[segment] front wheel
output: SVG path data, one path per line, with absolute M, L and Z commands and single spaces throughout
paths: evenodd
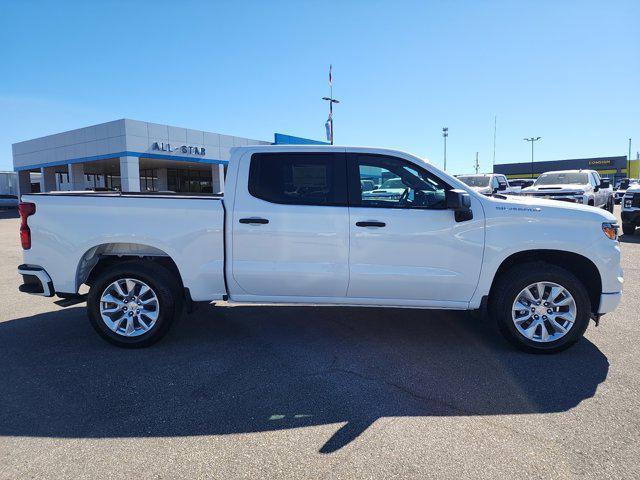
M 591 308 L 589 297 L 583 284 L 570 272 L 562 268 L 543 262 L 536 262 L 515 266 L 502 275 L 495 286 L 490 303 L 492 315 L 496 318 L 500 331 L 510 343 L 522 350 L 533 353 L 555 353 L 570 347 L 582 337 L 588 325 Z
M 151 261 L 139 261 L 135 260 L 114 265 L 106 269 L 97 276 L 90 289 L 87 300 L 88 315 L 92 326 L 103 339 L 117 346 L 125 348 L 139 348 L 149 346 L 161 339 L 167 332 L 174 319 L 181 311 L 180 289 L 177 281 L 167 269 Z

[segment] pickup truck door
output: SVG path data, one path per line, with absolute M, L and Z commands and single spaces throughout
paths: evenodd
M 343 153 L 333 151 L 324 153 L 309 152 L 257 153 L 242 157 L 239 166 L 232 216 L 232 277 L 242 291 L 231 291 L 233 296 L 248 295 L 266 297 L 342 297 L 346 295 L 348 281 L 349 223 L 346 188 L 346 167 Z
M 598 207 L 603 205 L 604 201 L 603 200 L 604 191 L 600 188 L 600 180 L 598 176 L 594 172 L 589 172 L 589 179 L 594 191 L 594 205 Z
M 426 169 L 407 160 L 392 156 L 351 153 L 346 153 L 349 176 L 350 279 L 348 297 L 371 299 L 391 299 L 390 304 L 423 304 L 427 306 L 457 306 L 470 300 L 478 283 L 484 248 L 484 214 L 479 201 L 472 196 L 473 220 L 457 222 L 453 211 L 445 208 L 445 190 L 452 188 Z M 361 179 L 372 179 L 377 184 L 393 178 L 405 184 L 405 192 L 394 195 L 381 195 L 374 192 L 364 192 L 357 188 Z

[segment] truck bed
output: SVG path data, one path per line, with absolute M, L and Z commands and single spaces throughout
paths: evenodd
M 167 256 L 171 258 L 180 272 L 184 287 L 188 288 L 193 301 L 220 298 L 226 293 L 224 282 L 224 208 L 221 195 L 196 196 L 168 193 L 86 192 L 60 192 L 23 195 L 22 201 L 36 204 L 36 213 L 28 219 L 32 234 L 32 248 L 25 251 L 25 265 L 46 265 L 56 292 L 75 293 L 94 264 L 104 255 Z

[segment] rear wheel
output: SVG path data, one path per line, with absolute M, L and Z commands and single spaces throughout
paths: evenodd
M 139 348 L 149 346 L 161 339 L 167 332 L 174 319 L 180 314 L 182 305 L 179 285 L 177 281 L 167 269 L 150 261 L 140 261 L 136 260 L 114 265 L 99 274 L 90 289 L 87 301 L 87 305 L 90 322 L 99 335 L 112 344 L 125 348 Z
M 628 235 L 633 235 L 635 232 L 636 227 L 635 224 L 627 223 L 623 223 L 622 226 L 623 234 Z
M 501 276 L 494 288 L 491 300 L 491 312 L 497 321 L 500 331 L 510 343 L 522 350 L 533 353 L 555 353 L 570 347 L 582 337 L 588 325 L 591 307 L 590 301 L 584 285 L 570 272 L 562 268 L 542 262 L 524 264 L 513 267 Z
M 613 213 L 614 209 L 614 201 L 612 196 L 608 201 L 607 203 L 606 210 L 610 212 L 611 213 Z

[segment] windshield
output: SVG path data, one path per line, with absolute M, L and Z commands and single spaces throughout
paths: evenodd
M 403 189 L 406 187 L 405 186 L 400 178 L 393 178 L 388 180 L 387 180 L 382 184 L 380 188 L 383 189 Z
M 457 177 L 459 180 L 472 187 L 485 187 L 489 186 L 490 178 L 491 177 L 482 175 L 483 176 L 461 176 Z
M 589 183 L 588 174 L 583 172 L 551 172 L 549 173 L 544 173 L 536 180 L 535 185 L 569 184 L 585 184 Z

